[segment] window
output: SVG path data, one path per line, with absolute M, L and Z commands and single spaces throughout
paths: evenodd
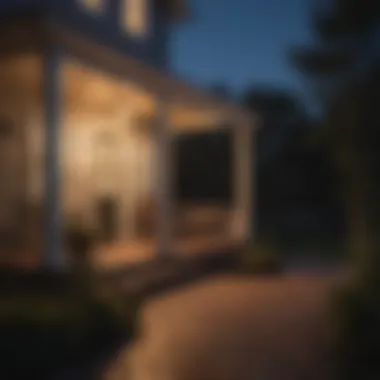
M 148 0 L 122 0 L 122 4 L 123 8 L 121 11 L 122 23 L 123 28 L 129 33 L 137 37 L 143 37 L 148 34 L 149 24 Z
M 104 13 L 107 0 L 78 0 L 81 6 L 87 10 L 88 11 L 94 14 L 99 14 Z

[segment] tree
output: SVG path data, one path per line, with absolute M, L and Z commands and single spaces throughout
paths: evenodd
M 258 237 L 264 239 L 271 239 L 275 237 L 284 248 L 285 243 L 298 244 L 302 237 L 310 244 L 310 238 L 322 240 L 328 233 L 337 235 L 337 215 L 331 197 L 332 176 L 330 168 L 323 158 L 320 151 L 309 144 L 308 140 L 314 124 L 298 97 L 287 90 L 268 86 L 252 86 L 241 99 L 242 103 L 260 114 L 263 124 L 257 134 L 258 141 L 253 144 L 259 148 L 255 155 L 252 165 L 257 167 L 257 186 L 255 186 L 255 218 Z M 177 185 L 179 199 L 205 201 L 218 199 L 223 202 L 231 200 L 232 163 L 233 157 L 229 132 L 220 132 L 207 134 L 184 136 L 178 141 L 178 164 L 177 169 L 178 187 Z M 331 225 L 324 223 L 321 227 L 297 221 L 296 213 L 301 214 L 306 213 L 311 217 L 320 217 L 327 214 Z
M 258 132 L 258 138 L 259 160 L 264 163 L 273 160 L 282 148 L 288 143 L 295 131 L 303 133 L 296 129 L 306 127 L 308 121 L 306 113 L 303 106 L 296 96 L 284 89 L 275 88 L 267 86 L 253 86 L 247 91 L 243 97 L 243 104 L 256 112 L 260 115 L 263 124 Z
M 303 104 L 296 95 L 284 89 L 266 86 L 262 87 L 254 86 L 244 95 L 243 104 L 259 113 L 262 123 L 262 128 L 257 133 L 258 142 L 254 145 L 258 146 L 256 211 L 255 217 L 259 236 L 271 239 L 275 238 L 283 249 L 287 248 L 294 250 L 305 244 L 309 246 L 318 242 L 326 243 L 337 236 L 337 215 L 331 197 L 331 190 L 332 180 L 331 171 L 318 149 L 309 143 L 309 138 L 313 130 L 313 120 L 307 113 Z M 323 223 L 323 227 L 316 226 L 313 220 L 325 218 L 326 213 L 334 225 L 327 227 L 328 223 Z M 301 220 L 306 217 L 307 223 Z
M 371 267 L 376 256 L 376 248 L 376 197 L 375 164 L 379 162 L 378 147 L 374 143 L 379 135 L 376 99 L 379 95 L 379 72 L 380 62 L 379 58 L 378 32 L 380 24 L 380 2 L 365 0 L 334 0 L 328 10 L 314 12 L 313 25 L 317 35 L 317 42 L 312 47 L 303 47 L 293 50 L 292 59 L 295 65 L 309 80 L 323 111 L 323 124 L 321 130 L 320 139 L 334 163 L 341 181 L 347 221 L 347 242 L 352 254 L 361 261 L 365 267 Z
M 180 136 L 177 141 L 178 160 L 176 170 L 176 177 L 178 181 L 177 190 L 179 199 L 189 201 L 215 201 L 217 200 L 225 202 L 231 198 L 231 181 L 232 177 L 231 168 L 232 164 L 230 134 L 225 131 Z

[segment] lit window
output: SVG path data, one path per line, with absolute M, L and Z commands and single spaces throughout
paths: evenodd
M 106 1 L 107 0 L 78 0 L 81 6 L 87 10 L 88 11 L 95 14 L 100 14 L 104 12 L 105 11 Z
M 148 13 L 148 0 L 123 0 L 123 9 L 121 10 L 122 24 L 123 28 L 129 33 L 135 36 L 140 37 L 145 37 L 148 33 L 149 16 Z

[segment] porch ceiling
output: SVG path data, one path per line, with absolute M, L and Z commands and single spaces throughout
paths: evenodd
M 30 109 L 36 108 L 36 105 L 42 101 L 42 61 L 38 55 L 29 53 L 20 57 L 19 55 L 6 57 L 0 60 L 0 96 L 3 103 L 8 100 L 8 102 L 15 104 L 19 107 L 22 105 L 23 109 L 31 108 Z
M 108 48 L 94 43 L 83 37 L 80 37 L 76 34 L 57 24 L 49 24 L 49 28 L 55 41 L 60 44 L 69 55 L 84 62 L 88 61 L 93 62 L 94 66 L 126 81 L 134 89 L 133 94 L 134 98 L 145 104 L 143 107 L 144 111 L 150 113 L 160 100 L 166 101 L 170 108 L 171 122 L 173 129 L 184 130 L 188 132 L 222 128 L 228 124 L 232 117 L 255 117 L 249 111 L 238 105 L 197 89 L 181 80 L 175 78 L 164 72 L 149 66 L 132 58 L 112 52 Z M 95 91 L 91 91 L 92 97 Z
M 129 113 L 148 123 L 154 122 L 154 116 L 157 105 L 157 99 L 153 96 L 129 81 L 121 81 L 98 70 L 83 65 L 69 59 L 64 61 L 63 70 L 63 97 L 65 110 L 72 116 L 83 114 L 94 117 L 111 118 L 117 114 Z M 225 124 L 224 113 L 218 109 L 194 108 L 184 105 L 177 104 L 169 108 L 169 124 L 174 131 L 189 131 L 193 132 L 220 127 Z

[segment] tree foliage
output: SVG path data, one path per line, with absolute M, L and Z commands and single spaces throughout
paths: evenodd
M 312 25 L 318 35 L 314 45 L 296 49 L 296 54 L 292 53 L 292 58 L 297 66 L 308 79 L 323 110 L 323 120 L 321 124 L 323 143 L 336 167 L 341 183 L 341 197 L 345 206 L 347 241 L 358 277 L 340 296 L 334 298 L 335 323 L 337 343 L 338 378 L 345 380 L 352 379 L 374 379 L 380 377 L 378 354 L 380 343 L 380 289 L 379 285 L 380 253 L 377 235 L 379 231 L 379 191 L 380 137 L 378 103 L 380 92 L 380 2 L 364 0 L 334 0 L 326 11 L 315 13 Z M 344 57 L 342 61 L 336 60 L 337 56 Z
M 379 147 L 376 141 L 379 133 L 376 100 L 379 94 L 378 85 L 380 61 L 379 48 L 380 6 L 378 2 L 363 0 L 335 0 L 327 10 L 314 13 L 312 21 L 317 37 L 314 45 L 301 47 L 292 50 L 291 58 L 296 67 L 307 77 L 323 109 L 322 140 L 336 166 L 341 183 L 341 196 L 344 201 L 346 212 L 348 245 L 355 257 L 365 258 L 367 262 L 371 261 L 376 249 L 376 223 L 373 210 L 376 205 L 376 165 Z
M 323 157 L 322 151 L 308 143 L 313 129 L 313 121 L 307 113 L 303 102 L 294 94 L 286 89 L 263 86 L 251 86 L 242 98 L 242 103 L 259 114 L 262 121 L 261 129 L 256 132 L 254 145 L 257 149 L 252 159 L 252 168 L 256 173 L 254 192 L 254 206 L 253 210 L 256 228 L 255 235 L 264 240 L 277 240 L 283 249 L 286 244 L 295 245 L 304 240 L 303 244 L 310 244 L 310 240 L 318 241 L 335 238 L 339 229 L 339 217 L 332 198 L 334 184 L 330 166 Z M 178 142 L 178 150 L 179 164 L 177 168 L 178 195 L 181 200 L 212 201 L 232 202 L 232 181 L 233 157 L 231 135 L 227 132 L 183 136 Z M 318 223 L 319 219 L 326 220 L 330 223 Z

